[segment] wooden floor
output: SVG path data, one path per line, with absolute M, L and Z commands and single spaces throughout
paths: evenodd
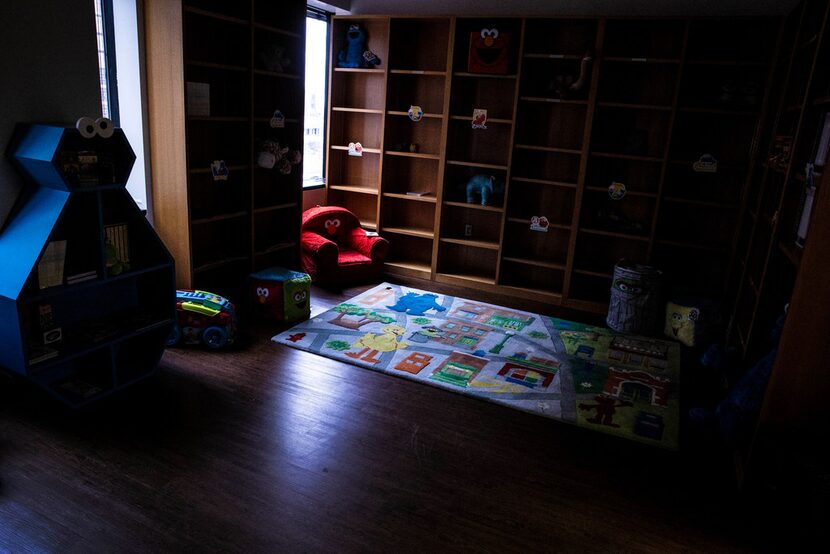
M 270 343 L 277 326 L 252 327 L 236 350 L 214 353 L 190 349 L 168 350 L 155 377 L 116 397 L 79 412 L 68 411 L 26 385 L 0 378 L 0 552 L 201 551 L 273 552 L 432 551 L 504 552 L 741 551 L 759 547 L 749 526 L 742 522 L 727 480 L 688 452 L 670 453 Z M 359 292 L 364 288 L 335 293 L 314 289 L 314 314 Z

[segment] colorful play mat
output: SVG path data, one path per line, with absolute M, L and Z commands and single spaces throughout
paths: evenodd
M 276 342 L 367 368 L 396 375 L 592 429 L 672 449 L 677 449 L 679 409 L 679 348 L 676 343 L 616 333 L 606 329 L 469 300 L 384 283 L 272 338 Z

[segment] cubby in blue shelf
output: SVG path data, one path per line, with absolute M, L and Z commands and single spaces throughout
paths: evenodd
M 26 377 L 71 406 L 82 406 L 151 375 L 158 365 L 175 316 L 175 273 L 173 259 L 124 186 L 136 158 L 121 129 L 115 129 L 112 136 L 85 138 L 73 127 L 46 125 L 19 126 L 8 153 L 29 183 L 0 237 L 0 345 L 0 367 Z M 53 266 L 64 274 L 46 283 L 40 272 L 45 271 L 47 246 L 53 242 L 66 248 Z

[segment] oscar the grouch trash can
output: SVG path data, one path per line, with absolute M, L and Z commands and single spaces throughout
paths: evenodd
M 614 331 L 627 333 L 649 335 L 655 332 L 657 319 L 660 311 L 662 276 L 662 272 L 654 267 L 638 264 L 622 259 L 614 268 L 609 307 L 606 323 Z

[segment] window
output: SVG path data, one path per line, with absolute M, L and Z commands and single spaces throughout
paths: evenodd
M 306 44 L 305 103 L 304 112 L 304 128 L 303 183 L 305 188 L 324 186 L 326 105 L 327 95 L 329 27 L 329 13 L 310 8 L 307 13 Z
M 98 54 L 99 80 L 101 93 L 102 115 L 112 120 L 115 124 L 119 126 L 119 116 L 117 90 L 117 80 L 115 76 L 115 50 L 112 0 L 94 0 L 95 12 L 97 46 Z

